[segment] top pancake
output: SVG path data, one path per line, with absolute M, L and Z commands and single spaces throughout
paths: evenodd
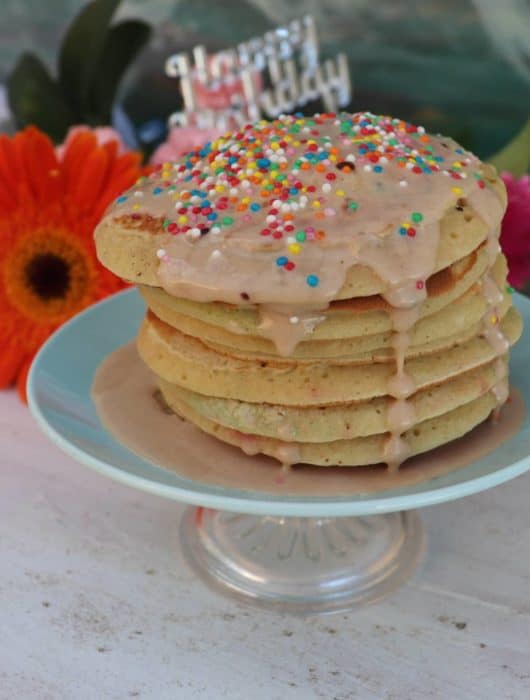
M 184 158 L 180 163 L 166 165 L 122 196 L 111 206 L 96 232 L 97 253 L 103 264 L 125 279 L 146 285 L 162 287 L 171 295 L 200 302 L 223 301 L 232 304 L 262 304 L 316 306 L 330 301 L 382 294 L 393 306 L 438 271 L 469 255 L 498 230 L 506 203 L 504 186 L 494 171 L 448 138 L 426 135 L 423 130 L 399 120 L 363 113 L 351 115 L 320 115 L 313 118 L 285 117 L 272 122 L 261 122 L 234 135 L 227 135 Z

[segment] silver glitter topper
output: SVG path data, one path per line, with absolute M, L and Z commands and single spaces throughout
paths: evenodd
M 167 58 L 165 69 L 168 76 L 179 78 L 184 103 L 183 110 L 172 114 L 169 119 L 170 126 L 196 126 L 202 128 L 216 127 L 224 130 L 257 120 L 262 117 L 273 118 L 301 107 L 311 100 L 322 99 L 326 111 L 333 112 L 349 103 L 352 91 L 347 59 L 343 53 L 321 63 L 319 59 L 319 45 L 313 17 L 307 16 L 300 20 L 296 20 L 231 48 L 209 55 L 204 46 L 195 46 L 191 56 L 187 53 L 178 53 Z

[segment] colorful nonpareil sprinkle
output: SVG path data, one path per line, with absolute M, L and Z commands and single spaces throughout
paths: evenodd
M 362 205 L 364 194 L 372 191 L 396 197 L 420 181 L 415 178 L 447 177 L 450 190 L 458 197 L 464 192 L 462 181 L 468 178 L 481 189 L 487 185 L 472 155 L 439 139 L 433 140 L 423 129 L 396 118 L 362 112 L 355 114 L 323 114 L 307 117 L 300 115 L 283 116 L 271 122 L 262 121 L 221 137 L 186 155 L 179 163 L 162 163 L 157 170 L 139 183 L 144 189 L 129 192 L 117 198 L 116 203 L 135 212 L 149 211 L 144 193 L 169 202 L 162 230 L 175 236 L 183 234 L 187 245 L 200 245 L 203 238 L 231 236 L 243 227 L 255 232 L 257 248 L 268 247 L 280 274 L 296 270 L 310 287 L 317 287 L 321 280 L 304 267 L 304 250 L 333 241 L 333 221 L 341 213 L 355 214 L 356 225 L 362 225 L 365 210 Z M 418 200 L 418 209 L 407 214 L 396 232 L 407 240 L 419 237 L 426 222 Z M 392 177 L 384 177 L 386 171 L 392 172 Z

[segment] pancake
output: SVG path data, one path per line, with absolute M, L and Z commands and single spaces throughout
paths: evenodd
M 165 401 L 172 410 L 179 413 L 179 407 L 184 404 L 203 417 L 222 426 L 247 434 L 276 438 L 298 442 L 328 442 L 343 439 L 362 437 L 387 432 L 386 417 L 391 399 L 384 397 L 352 403 L 297 407 L 246 402 L 212 397 L 193 392 L 159 378 L 158 383 Z M 500 376 L 496 360 L 464 373 L 448 381 L 416 392 L 411 400 L 419 422 L 442 415 L 491 391 Z M 506 359 L 502 359 L 501 372 L 507 372 Z
M 466 335 L 470 328 L 480 322 L 487 309 L 487 305 L 480 291 L 467 293 L 453 304 L 437 314 L 418 322 L 410 332 L 410 343 L 407 350 L 407 356 L 420 354 L 448 347 L 454 340 Z M 320 359 L 326 359 L 350 362 L 362 362 L 368 353 L 373 361 L 382 358 L 393 357 L 392 332 L 382 334 L 370 335 L 333 341 L 311 341 L 300 343 L 290 356 L 299 362 L 313 362 Z M 274 345 L 270 342 L 262 351 L 260 339 L 241 339 L 227 334 L 222 338 L 231 344 L 211 342 L 208 331 L 204 329 L 204 333 L 190 333 L 201 338 L 208 346 L 222 353 L 245 359 L 250 357 L 267 361 L 279 355 L 274 350 Z M 505 294 L 497 309 L 500 317 L 504 316 L 511 301 L 509 294 Z M 448 327 L 455 332 L 450 336 L 446 335 Z
M 96 243 L 99 260 L 116 274 L 131 283 L 159 287 L 161 282 L 158 276 L 159 260 L 156 255 L 158 250 L 168 248 L 175 238 L 166 232 L 164 225 L 166 217 L 142 213 L 134 214 L 128 213 L 103 220 L 96 230 Z M 488 237 L 490 225 L 470 205 L 461 211 L 453 204 L 445 211 L 440 223 L 440 240 L 434 273 L 451 266 L 454 262 L 476 250 Z M 384 293 L 386 285 L 374 271 L 363 265 L 355 265 L 349 269 L 346 280 L 334 297 L 340 299 L 369 296 Z M 501 179 L 491 175 L 491 170 L 487 169 L 484 176 L 501 201 L 504 209 L 506 202 L 505 189 Z M 218 300 L 223 300 L 220 293 Z
M 235 358 L 213 351 L 196 338 L 186 336 L 151 315 L 144 320 L 136 340 L 140 357 L 157 376 L 201 394 L 258 403 L 275 403 L 288 406 L 314 406 L 371 399 L 388 394 L 388 382 L 395 372 L 392 362 L 364 365 L 331 364 L 327 363 L 293 364 L 280 357 L 267 363 Z M 497 355 L 487 340 L 477 334 L 471 340 L 438 353 L 418 357 L 406 362 L 406 369 L 417 389 L 422 389 L 494 360 Z M 520 337 L 522 326 L 518 312 L 512 306 L 501 323 L 503 333 L 511 345 Z
M 260 326 L 262 322 L 259 306 L 237 306 L 221 303 L 199 303 L 171 296 L 161 289 L 140 284 L 138 288 L 147 305 L 157 316 L 178 328 L 178 322 L 173 322 L 172 318 L 189 317 L 213 326 L 218 326 L 238 335 L 263 336 Z M 388 303 L 379 295 L 332 301 L 327 309 L 320 312 L 326 319 L 315 327 L 310 340 L 327 340 L 348 337 L 358 337 L 392 330 Z M 427 297 L 421 309 L 420 317 L 430 316 L 463 294 L 481 279 L 488 265 L 487 250 L 482 246 L 471 254 L 431 277 L 427 283 Z M 503 262 L 495 261 L 499 265 L 506 264 L 503 255 Z
M 178 163 L 166 163 L 117 199 L 95 230 L 97 256 L 112 272 L 137 285 L 148 309 L 136 340 L 141 359 L 155 374 L 165 400 L 173 410 L 208 433 L 250 452 L 263 452 L 285 463 L 355 466 L 385 462 L 394 470 L 407 458 L 464 435 L 507 401 L 509 349 L 521 335 L 521 322 L 507 286 L 507 266 L 498 241 L 507 193 L 496 171 L 447 137 L 427 135 L 424 129 L 395 118 L 364 113 L 291 116 L 247 126 L 186 155 Z
M 255 435 L 246 434 L 226 428 L 209 420 L 196 412 L 188 405 L 175 399 L 174 404 L 177 414 L 198 426 L 205 432 L 242 449 L 249 454 L 262 453 L 277 459 L 282 463 L 310 464 L 322 466 L 361 466 L 380 463 L 386 461 L 385 444 L 388 438 L 385 433 L 362 438 L 338 440 L 333 442 L 313 443 L 287 441 Z M 410 456 L 425 452 L 460 437 L 488 418 L 496 405 L 495 398 L 491 392 L 486 394 L 443 415 L 418 424 L 412 430 L 404 432 L 404 438 L 410 446 Z
M 390 347 L 392 331 L 387 312 L 358 310 L 350 308 L 345 312 L 336 313 L 333 318 L 328 320 L 329 310 L 320 312 L 327 318 L 315 328 L 310 340 L 300 342 L 291 354 L 292 358 L 298 361 L 311 361 L 321 358 L 335 358 L 346 357 L 351 360 L 354 356 Z M 422 314 L 411 333 L 410 342 L 411 348 L 433 344 L 435 349 L 441 348 L 448 329 L 457 337 L 483 318 L 487 305 L 478 285 L 468 286 L 470 281 L 466 275 L 442 298 L 445 304 L 438 312 Z M 278 355 L 273 342 L 259 336 L 260 330 L 256 327 L 257 336 L 232 332 L 220 326 L 206 323 L 195 318 L 176 312 L 170 304 L 165 303 L 168 295 L 164 295 L 160 304 L 158 296 L 143 288 L 142 295 L 155 315 L 184 334 L 199 338 L 210 347 L 222 353 L 244 358 L 253 356 L 257 359 L 268 359 Z M 492 269 L 494 278 L 500 286 L 506 276 L 506 265 L 504 257 L 500 255 Z M 319 340 L 316 332 L 328 326 L 332 324 L 334 340 Z M 510 301 L 505 293 L 500 312 L 503 316 Z M 233 328 L 232 321 L 227 321 L 228 328 Z

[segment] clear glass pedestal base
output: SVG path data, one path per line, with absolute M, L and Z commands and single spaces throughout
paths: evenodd
M 411 576 L 424 550 L 424 536 L 420 517 L 415 511 L 401 512 L 358 517 L 328 518 L 288 518 L 231 513 L 198 507 L 187 509 L 181 524 L 181 540 L 184 553 L 192 568 L 206 583 L 227 594 L 257 605 L 306 614 L 342 611 L 371 603 L 393 592 Z

